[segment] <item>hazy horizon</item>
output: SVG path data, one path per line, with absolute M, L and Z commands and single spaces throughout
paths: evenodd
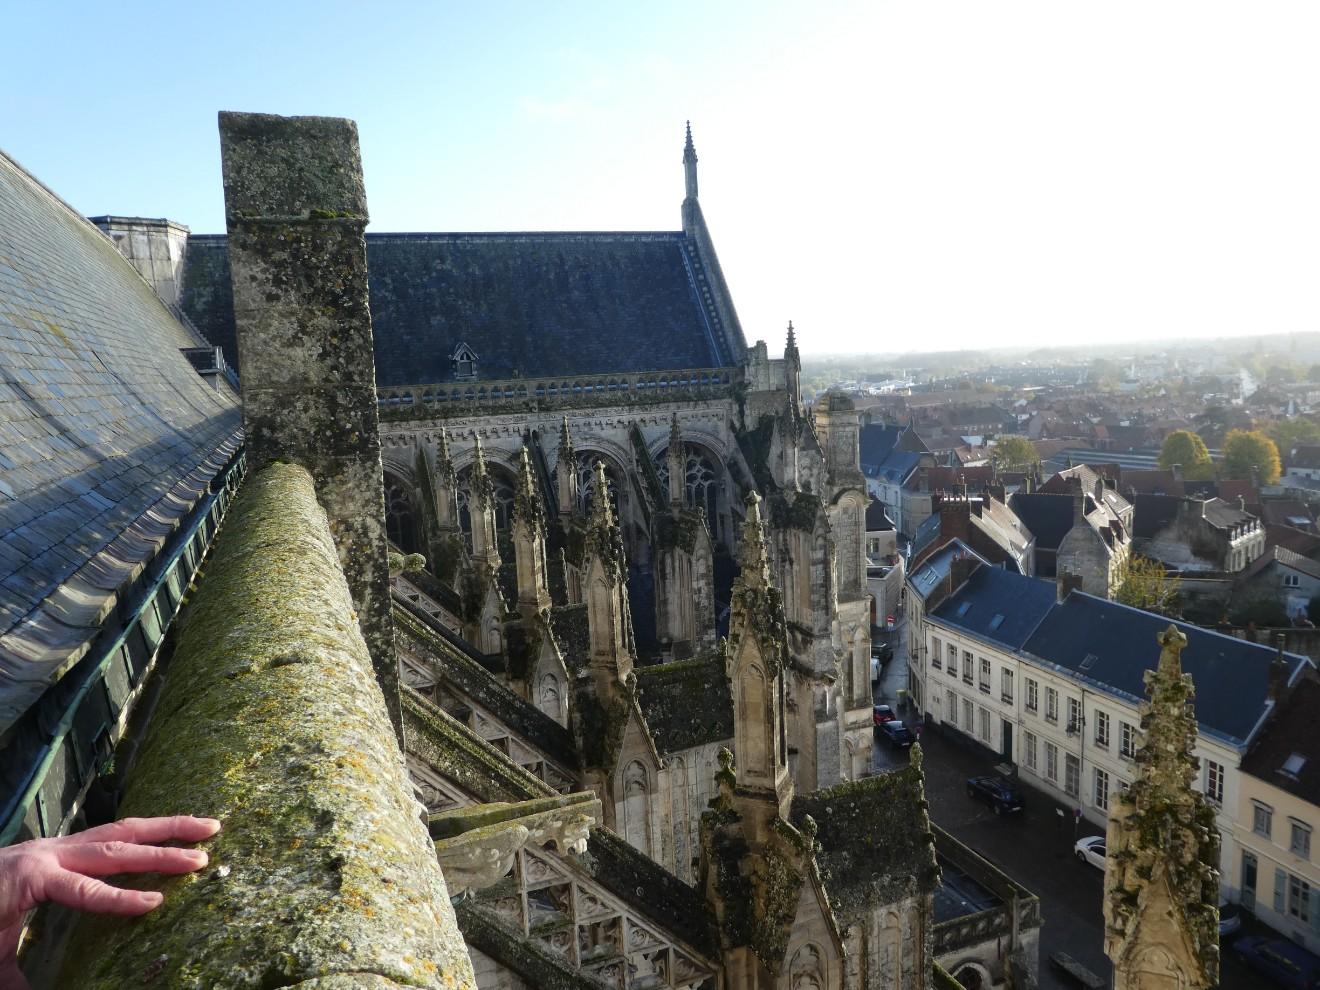
M 1311 122 L 1320 88 L 1320 6 L 1294 1 L 1261 6 L 1179 0 L 1083 7 L 1045 2 L 977 3 L 668 4 L 660 7 L 394 3 L 368 9 L 336 0 L 324 3 L 232 4 L 225 11 L 128 3 L 105 8 L 58 2 L 10 12 L 11 50 L 0 71 L 9 98 L 0 108 L 0 146 L 83 214 L 167 216 L 202 234 L 224 230 L 215 112 L 225 109 L 353 117 L 360 129 L 373 231 L 678 229 L 683 182 L 680 162 L 684 120 L 693 120 L 703 207 L 747 337 L 779 348 L 792 318 L 805 355 L 933 351 L 1275 334 L 1320 329 L 1320 297 L 1310 289 L 1320 264 L 1320 141 Z

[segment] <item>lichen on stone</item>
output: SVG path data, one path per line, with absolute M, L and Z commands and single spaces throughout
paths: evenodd
M 341 986 L 361 973 L 409 987 L 474 987 L 471 968 L 358 625 L 335 547 L 308 472 L 295 465 L 273 464 L 251 476 L 231 509 L 188 610 L 136 763 L 129 771 L 121 813 L 142 816 L 190 813 L 219 818 L 224 830 L 208 843 L 210 870 L 177 878 L 131 877 L 134 886 L 165 891 L 164 905 L 140 919 L 85 917 L 75 933 L 60 985 L 90 990 L 144 986 L 191 988 L 290 986 L 339 974 Z

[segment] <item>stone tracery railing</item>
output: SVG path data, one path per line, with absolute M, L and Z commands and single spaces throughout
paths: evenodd
M 525 408 L 539 410 L 597 405 L 615 405 L 716 397 L 728 394 L 731 387 L 741 382 L 742 369 L 728 367 L 571 377 L 460 381 L 435 384 L 377 388 L 378 404 L 383 420 L 398 420 L 444 418 L 482 411 Z

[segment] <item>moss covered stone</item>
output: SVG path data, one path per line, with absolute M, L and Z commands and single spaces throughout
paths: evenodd
M 225 829 L 206 845 L 212 858 L 208 870 L 180 878 L 137 877 L 132 884 L 166 892 L 165 903 L 143 919 L 84 918 L 76 931 L 60 985 L 88 990 L 148 986 L 179 988 L 393 986 L 446 988 L 474 986 L 472 971 L 353 609 L 335 547 L 307 470 L 276 463 L 252 476 L 232 508 L 182 626 L 179 640 L 135 766 L 129 772 L 122 812 L 127 815 L 201 814 L 221 819 Z

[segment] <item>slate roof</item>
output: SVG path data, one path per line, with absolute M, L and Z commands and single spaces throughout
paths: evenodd
M 1257 518 L 1218 498 L 1204 502 L 1204 518 L 1214 527 L 1220 529 L 1227 529 L 1256 522 Z
M 895 447 L 903 428 L 897 425 L 879 425 L 869 424 L 862 427 L 859 434 L 859 462 L 863 468 L 879 466 Z
M 477 354 L 477 380 L 575 376 L 732 366 L 743 356 L 728 353 L 727 339 L 695 246 L 682 232 L 578 232 L 569 233 L 368 233 L 366 239 L 377 384 L 383 387 L 455 381 L 451 358 L 462 343 Z M 189 239 L 189 272 L 185 272 L 183 305 L 190 318 L 210 339 L 232 341 L 232 301 L 227 292 L 226 237 L 196 234 Z
M 734 734 L 734 720 L 731 694 L 723 656 L 717 652 L 690 659 L 634 668 L 638 681 L 640 706 L 659 752 L 669 754 L 697 746 L 731 740 Z
M 1129 492 L 1181 496 L 1185 493 L 1184 483 L 1174 475 L 1173 471 L 1159 470 L 1140 470 L 1132 469 L 1121 472 L 1120 488 L 1125 492 Z
M 1276 562 L 1314 579 L 1320 580 L 1320 563 L 1284 547 L 1275 545 L 1269 548 L 1255 559 L 1238 577 L 1239 582 L 1245 582 Z
M 106 617 L 230 459 L 239 444 L 240 412 L 232 394 L 211 389 L 179 350 L 205 343 L 181 325 L 104 235 L 4 155 L 0 153 L 0 733 L 18 717 L 84 653 Z
M 983 565 L 987 563 L 967 545 L 960 540 L 955 539 L 910 571 L 907 579 L 918 596 L 927 601 L 930 595 L 948 575 L 952 561 L 957 555 L 965 555 L 975 559 Z
M 1160 654 L 1156 636 L 1171 624 L 1168 618 L 1074 591 L 1062 602 L 1052 607 L 1023 646 L 1023 651 L 1071 674 L 1076 678 L 1134 700 L 1145 700 L 1143 672 L 1156 666 Z M 1196 691 L 1195 710 L 1201 729 L 1239 746 L 1248 740 L 1265 712 L 1270 665 L 1276 653 L 1272 649 L 1181 622 L 1174 623 L 1189 639 L 1182 655 L 1182 669 L 1193 676 Z M 1302 657 L 1287 654 L 1290 678 L 1309 662 Z
M 880 464 L 864 468 L 864 472 L 867 476 L 878 478 L 892 484 L 904 484 L 920 465 L 921 453 L 911 451 L 893 450 Z
M 851 922 L 859 919 L 869 908 L 935 889 L 938 876 L 926 811 L 920 771 L 911 765 L 793 798 L 789 820 L 800 830 L 808 814 L 817 822 L 817 859 L 832 908 L 841 919 Z
M 1153 538 L 1168 525 L 1176 520 L 1180 506 L 1184 500 L 1176 495 L 1140 494 L 1133 497 L 1134 512 L 1133 519 L 1133 538 Z
M 940 512 L 934 512 L 919 524 L 910 545 L 910 559 L 915 561 L 920 559 L 930 546 L 934 545 L 941 532 Z
M 942 602 L 931 614 L 945 624 L 1012 650 L 1019 650 L 1055 605 L 1057 592 L 1053 582 L 1023 576 L 1006 569 L 982 565 L 974 571 L 963 586 Z
M 867 532 L 885 532 L 894 530 L 894 522 L 888 517 L 886 504 L 877 499 L 872 499 L 867 507 L 865 517 L 865 528 Z
M 1073 526 L 1073 500 L 1071 495 L 1049 494 L 1038 492 L 1029 493 L 1017 492 L 1010 497 L 1010 507 L 1035 538 L 1038 548 L 1056 550 L 1063 539 Z
M 1313 804 L 1320 804 L 1320 735 L 1315 732 L 1316 713 L 1320 710 L 1320 684 L 1311 679 L 1304 679 L 1295 686 L 1275 712 L 1241 764 L 1242 771 Z

